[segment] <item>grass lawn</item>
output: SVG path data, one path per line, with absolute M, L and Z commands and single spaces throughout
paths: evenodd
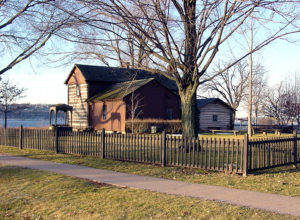
M 10 167 L 0 167 L 0 219 L 92 219 L 298 219 L 291 216 L 277 214 L 254 209 L 250 209 L 221 203 L 169 195 L 140 190 L 124 188 L 119 188 L 111 186 L 98 184 L 84 180 L 64 176 L 47 172 Z
M 247 177 L 243 177 L 239 175 L 231 175 L 219 172 L 210 172 L 198 169 L 194 169 L 170 167 L 163 168 L 159 166 L 149 165 L 136 163 L 124 162 L 102 159 L 95 157 L 60 154 L 55 154 L 54 152 L 33 150 L 28 150 L 26 149 L 21 151 L 16 148 L 0 146 L 0 153 L 7 153 L 26 156 L 26 157 L 65 163 L 88 166 L 98 168 L 111 170 L 141 175 L 146 175 L 195 183 L 203 183 L 205 184 L 223 186 L 233 188 L 264 192 L 300 197 L 300 169 L 294 169 L 290 166 L 281 167 L 253 173 Z

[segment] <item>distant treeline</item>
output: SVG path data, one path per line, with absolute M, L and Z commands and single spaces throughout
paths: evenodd
M 49 104 L 14 104 L 16 108 L 14 108 L 19 110 L 14 110 L 8 113 L 8 118 L 11 119 L 20 119 L 24 120 L 29 119 L 49 119 Z M 63 117 L 63 113 L 62 112 L 58 114 L 58 117 L 61 118 Z M 2 112 L 0 112 L 2 118 L 4 117 L 4 113 Z M 21 109 L 19 108 L 20 106 L 21 108 Z

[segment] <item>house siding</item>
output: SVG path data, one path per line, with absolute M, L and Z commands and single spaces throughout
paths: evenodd
M 110 101 L 91 103 L 90 106 L 90 125 L 96 130 L 100 130 L 104 128 L 107 131 L 112 131 L 125 132 L 125 118 L 126 106 L 123 100 L 116 100 L 114 101 Z M 106 119 L 103 119 L 103 106 L 104 102 L 106 105 L 107 112 Z
M 133 93 L 135 94 L 140 101 L 140 106 L 141 113 L 138 118 L 143 119 L 168 119 L 167 109 L 172 109 L 173 113 L 173 119 L 180 119 L 180 109 L 179 111 L 180 104 L 180 98 L 172 92 L 165 87 L 155 81 L 151 81 L 151 82 L 140 88 Z M 124 98 L 127 108 L 128 109 L 126 113 L 126 119 L 129 119 L 130 117 L 129 111 L 131 103 L 131 94 L 130 94 Z
M 86 101 L 86 100 L 89 96 L 89 86 L 78 68 L 74 68 L 71 73 L 70 77 L 67 82 L 68 88 L 68 105 L 72 106 L 73 108 L 72 119 L 72 127 L 75 129 L 81 129 L 79 130 L 85 129 L 89 127 L 88 120 L 89 115 L 88 114 L 88 105 Z M 80 94 L 79 97 L 76 93 L 76 85 L 78 85 L 80 90 Z M 70 123 L 70 118 L 71 120 L 70 114 L 68 118 L 69 120 L 69 125 Z
M 199 109 L 200 130 L 223 129 L 221 130 L 224 130 L 231 129 L 232 123 L 232 118 L 233 110 L 219 103 L 209 103 Z M 217 115 L 218 119 L 217 121 L 213 121 L 213 115 Z
M 86 84 L 80 84 L 79 86 L 80 90 L 80 94 L 81 95 L 77 96 L 76 91 L 76 84 L 70 84 L 72 85 L 68 85 L 68 105 L 72 106 L 73 108 L 72 122 L 72 126 L 76 129 L 84 129 L 89 127 L 88 120 L 88 105 L 86 101 L 88 97 L 88 85 Z

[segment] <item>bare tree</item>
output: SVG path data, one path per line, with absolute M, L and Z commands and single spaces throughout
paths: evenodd
M 136 119 L 140 117 L 143 114 L 142 107 L 145 105 L 141 102 L 143 102 L 144 97 L 142 97 L 140 93 L 139 93 L 133 88 L 136 81 L 137 72 L 133 73 L 135 74 L 130 73 L 132 74 L 130 78 L 131 78 L 127 85 L 123 91 L 124 95 L 130 92 L 129 97 L 129 101 L 126 106 L 127 115 L 129 116 L 131 123 L 131 132 L 134 133 L 134 123 Z
M 266 97 L 264 105 L 264 109 L 266 116 L 275 118 L 278 124 L 282 126 L 283 125 L 287 125 L 288 123 L 292 124 L 296 121 L 299 128 L 300 120 L 300 79 L 297 73 L 293 74 L 295 75 L 289 77 L 278 85 L 270 89 L 265 93 Z
M 112 49 L 113 49 L 112 54 L 116 54 L 117 59 L 121 67 L 128 64 L 132 67 L 139 67 L 143 65 L 147 65 L 149 61 L 148 60 L 146 55 L 145 57 L 145 49 L 140 45 L 136 46 L 134 42 L 134 37 L 133 35 L 132 37 L 130 33 L 124 33 L 127 34 L 126 39 L 129 39 L 126 41 L 119 37 L 123 34 L 119 33 L 121 32 L 120 28 L 117 29 L 120 31 L 115 31 L 115 33 L 114 34 L 106 33 L 109 40 L 107 47 L 106 45 L 107 50 Z M 112 28 L 117 28 L 113 26 L 112 26 Z
M 241 105 L 241 104 L 246 102 L 246 98 L 248 101 L 248 95 L 249 87 L 248 89 L 249 77 L 249 64 L 245 60 L 241 60 L 241 61 L 232 67 L 226 70 L 217 76 L 212 80 L 204 84 L 203 89 L 209 92 L 210 96 L 217 96 L 224 100 L 225 102 L 235 110 L 237 110 Z M 255 110 L 259 111 L 261 94 L 260 92 L 262 91 L 265 84 L 264 80 L 265 80 L 264 76 L 265 72 L 264 67 L 260 64 L 258 64 L 253 67 L 253 86 L 254 90 L 253 99 L 255 102 Z M 218 64 L 214 71 L 214 72 L 218 72 L 229 64 L 225 63 L 223 64 Z M 235 114 L 232 119 L 235 120 Z
M 287 114 L 286 102 L 288 101 L 286 93 L 285 93 L 283 84 L 281 81 L 281 83 L 269 89 L 266 96 L 266 100 L 264 108 L 264 112 L 267 117 L 270 117 L 276 119 L 278 125 L 282 126 L 288 124 L 291 118 L 291 114 Z
M 294 121 L 296 121 L 299 128 L 300 116 L 300 79 L 297 73 L 293 74 L 295 75 L 292 75 L 285 80 L 284 85 L 284 93 L 285 103 L 284 101 L 285 112 L 286 116 L 290 119 L 292 125 Z
M 15 105 L 15 102 L 24 97 L 25 97 L 25 90 L 24 88 L 20 88 L 16 85 L 11 83 L 9 79 L 5 79 L 1 81 L 0 86 L 0 111 L 4 113 L 4 128 L 8 127 L 7 126 L 7 117 L 8 113 L 22 109 L 26 108 L 26 105 Z
M 294 85 L 292 87 L 293 91 L 292 95 L 293 94 L 294 105 L 295 119 L 296 120 L 298 129 L 299 129 L 300 125 L 300 80 L 299 73 L 295 73 L 294 78 Z
M 0 56 L 2 59 L 0 69 L 0 75 L 11 69 L 19 63 L 25 60 L 37 52 L 46 45 L 46 43 L 62 29 L 71 24 L 71 16 L 67 14 L 60 8 L 62 6 L 57 1 L 49 0 L 12 0 L 8 1 L 0 1 Z
M 126 109 L 131 121 L 131 130 L 133 134 L 134 132 L 134 123 L 136 119 L 140 117 L 143 113 L 141 109 L 144 105 L 142 103 L 143 97 L 141 97 L 139 93 L 135 93 L 134 90 L 130 95 L 130 100 L 128 104 Z
M 134 67 L 146 70 L 156 74 L 161 74 L 176 82 L 181 100 L 183 131 L 184 136 L 197 136 L 196 113 L 196 93 L 198 86 L 212 79 L 237 63 L 249 55 L 249 51 L 242 54 L 234 61 L 218 72 L 209 77 L 205 74 L 220 50 L 224 50 L 226 42 L 233 43 L 232 38 L 237 31 L 251 18 L 263 25 L 266 29 L 262 36 L 264 36 L 250 53 L 254 53 L 274 40 L 300 31 L 295 22 L 298 17 L 299 10 L 296 6 L 297 1 L 287 1 L 283 0 L 273 1 L 262 0 L 258 1 L 238 1 L 220 0 L 216 1 L 184 0 L 112 0 L 88 1 L 79 1 L 86 8 L 73 16 L 86 24 L 87 29 L 98 29 L 99 33 L 96 38 L 90 38 L 100 46 L 116 39 L 107 38 L 104 33 L 115 34 L 123 42 L 130 42 L 136 48 L 143 48 L 143 53 L 149 61 L 147 65 L 136 62 L 139 57 L 135 57 Z M 122 55 L 129 51 L 120 47 Z M 105 58 L 115 60 L 116 56 L 110 57 Z M 76 38 L 79 34 L 71 36 Z
M 203 88 L 209 92 L 211 96 L 217 96 L 224 100 L 230 106 L 235 110 L 237 110 L 241 103 L 244 99 L 247 91 L 248 83 L 248 77 L 249 75 L 247 70 L 248 64 L 243 60 L 231 67 L 231 68 L 227 69 L 212 80 L 204 84 Z M 215 68 L 214 72 L 218 72 L 229 64 L 226 63 L 222 65 L 220 64 Z M 233 117 L 233 122 L 235 119 L 235 114 Z
M 263 109 L 265 101 L 267 84 L 266 74 L 266 70 L 265 69 L 262 65 L 258 64 L 258 65 L 254 67 L 253 87 L 252 90 L 252 101 L 254 116 L 255 120 L 255 124 L 258 124 L 258 119 L 259 115 L 263 113 Z M 256 71 L 260 71 L 258 73 L 258 75 Z
M 128 66 L 133 67 L 148 66 L 150 62 L 143 46 L 141 45 L 136 45 L 134 42 L 134 36 L 120 28 L 116 26 L 108 24 L 106 28 L 111 31 L 102 31 L 93 27 L 95 26 L 89 27 L 85 26 L 86 21 L 82 21 L 81 18 L 76 26 L 76 30 L 72 29 L 66 34 L 59 36 L 62 38 L 74 44 L 76 49 L 67 53 L 65 51 L 57 54 L 61 55 L 65 55 L 61 58 L 59 56 L 59 60 L 63 65 L 74 61 L 75 60 L 98 60 L 104 64 L 108 66 L 113 65 L 118 65 L 121 67 Z M 47 52 L 47 54 L 54 54 L 51 52 Z M 83 30 L 85 31 L 81 31 L 80 26 Z M 104 37 L 107 40 L 103 40 Z M 144 41 L 148 41 L 145 38 Z M 79 29 L 80 31 L 75 31 Z

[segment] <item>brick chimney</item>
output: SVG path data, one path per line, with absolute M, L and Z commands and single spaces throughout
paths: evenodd
M 130 65 L 130 63 L 128 62 L 124 62 L 123 65 L 123 67 L 129 69 Z

